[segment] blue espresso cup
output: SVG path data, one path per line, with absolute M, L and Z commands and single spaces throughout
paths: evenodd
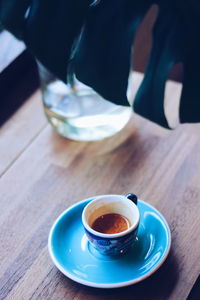
M 85 207 L 82 214 L 82 222 L 85 229 L 86 234 L 89 241 L 94 248 L 102 254 L 107 255 L 117 255 L 125 253 L 133 244 L 135 240 L 139 224 L 140 216 L 139 211 L 137 205 L 137 200 L 136 196 L 132 194 L 128 194 L 127 196 L 119 195 L 103 195 L 95 197 L 95 199 L 88 203 Z M 96 219 L 106 214 L 114 214 L 119 214 L 126 218 L 129 222 L 128 228 L 124 231 L 117 233 L 108 234 L 106 233 L 102 233 L 93 229 L 92 225 Z

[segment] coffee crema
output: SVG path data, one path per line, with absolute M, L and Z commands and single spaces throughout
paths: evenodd
M 92 229 L 98 232 L 108 234 L 114 234 L 122 232 L 126 230 L 131 226 L 130 222 L 127 218 L 120 214 L 114 213 L 107 213 L 109 214 L 105 214 L 97 218 L 93 223 L 91 227 L 92 227 Z

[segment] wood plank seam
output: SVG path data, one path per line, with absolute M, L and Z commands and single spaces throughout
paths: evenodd
M 0 172 L 0 178 L 2 178 L 6 173 L 15 163 L 20 157 L 24 154 L 31 144 L 33 144 L 36 139 L 37 141 L 37 139 L 40 135 L 49 125 L 47 124 L 45 124 L 37 134 L 33 136 L 29 142 L 27 144 L 18 154 L 10 163 L 5 169 L 1 174 Z

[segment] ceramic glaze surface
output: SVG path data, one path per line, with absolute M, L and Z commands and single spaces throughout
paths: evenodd
M 86 232 L 88 239 L 94 248 L 104 255 L 119 255 L 127 252 L 130 247 L 134 243 L 138 228 L 140 217 L 138 207 L 132 201 L 121 195 L 104 195 L 100 196 L 96 196 L 94 200 L 90 202 L 85 207 L 82 214 L 82 222 Z M 121 214 L 131 221 L 130 227 L 127 228 L 127 230 L 120 232 L 111 234 L 107 234 L 93 230 L 91 224 L 99 217 L 107 213 L 116 213 Z
M 132 284 L 142 280 L 149 276 L 156 271 L 166 258 L 170 249 L 171 239 L 170 231 L 166 221 L 162 215 L 150 205 L 140 200 L 137 202 L 141 217 L 136 240 L 132 248 L 124 255 L 117 257 L 110 257 L 101 254 L 90 245 L 86 236 L 81 220 L 81 216 L 84 206 L 92 200 L 90 199 L 78 203 L 64 212 L 56 221 L 53 226 L 49 236 L 49 248 L 50 254 L 55 264 L 61 272 L 70 278 L 85 285 L 97 287 L 107 288 L 124 286 Z

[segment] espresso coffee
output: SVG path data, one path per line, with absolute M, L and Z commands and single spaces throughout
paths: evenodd
M 98 232 L 108 234 L 113 234 L 122 232 L 126 230 L 131 226 L 130 222 L 127 218 L 122 215 L 114 213 L 107 213 L 109 214 L 105 214 L 97 218 L 93 223 L 91 227 L 92 227 L 92 229 Z

